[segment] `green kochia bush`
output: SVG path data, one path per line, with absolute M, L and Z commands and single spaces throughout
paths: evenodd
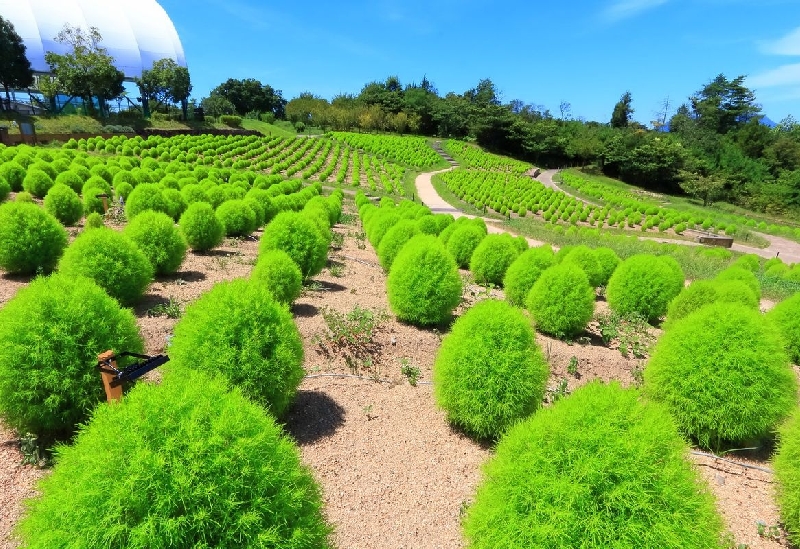
M 447 250 L 453 257 L 460 268 L 468 268 L 473 254 L 480 243 L 486 237 L 486 233 L 476 226 L 472 224 L 465 223 L 453 231 L 448 240 L 446 246 Z
M 718 274 L 715 280 L 722 281 L 738 280 L 743 282 L 748 285 L 758 298 L 760 299 L 761 293 L 760 283 L 753 272 L 741 267 L 731 267 L 724 270 Z
M 503 283 L 506 299 L 513 305 L 521 307 L 525 305 L 525 300 L 530 290 L 543 271 L 555 264 L 555 257 L 551 247 L 547 244 L 524 251 L 511 265 L 506 272 Z
M 386 272 L 390 271 L 391 266 L 395 258 L 404 245 L 414 236 L 420 233 L 418 226 L 414 220 L 402 219 L 389 229 L 381 240 L 377 251 L 380 263 Z
M 536 547 L 561 548 L 714 549 L 719 548 L 723 522 L 716 513 L 713 499 L 686 458 L 687 449 L 665 409 L 656 403 L 642 401 L 637 391 L 621 389 L 616 383 L 609 385 L 593 382 L 512 428 L 499 442 L 495 456 L 484 468 L 485 479 L 465 517 L 463 528 L 470 549 L 511 549 Z
M 141 297 L 153 278 L 154 270 L 146 255 L 127 236 L 108 228 L 103 227 L 84 232 L 75 239 L 65 252 L 58 266 L 59 272 L 69 276 L 84 276 L 92 279 L 112 296 L 126 306 L 135 304 Z
M 767 318 L 774 322 L 782 333 L 790 359 L 796 364 L 800 364 L 800 292 L 779 303 L 767 314 Z
M 44 171 L 38 168 L 32 167 L 26 173 L 23 183 L 23 188 L 37 198 L 43 198 L 54 184 L 53 179 Z
M 672 257 L 642 254 L 632 256 L 621 263 L 609 280 L 606 295 L 610 308 L 617 313 L 624 315 L 637 313 L 647 318 L 649 322 L 655 322 L 666 313 L 670 301 L 678 295 L 684 286 L 684 276 L 679 266 Z
M 217 246 L 224 240 L 224 228 L 215 214 L 213 207 L 205 202 L 196 202 L 189 205 L 184 213 L 180 216 L 179 226 L 185 237 L 189 246 L 193 250 L 201 252 L 207 251 Z
M 584 271 L 575 264 L 563 263 L 544 270 L 535 282 L 526 299 L 526 305 L 532 316 L 537 330 L 560 338 L 573 336 L 582 332 L 594 314 L 595 294 Z
M 83 216 L 83 204 L 78 194 L 69 187 L 62 184 L 55 184 L 47 193 L 44 199 L 44 204 L 45 210 L 66 226 L 71 226 L 77 223 Z
M 251 274 L 251 283 L 263 285 L 270 291 L 278 302 L 289 304 L 299 297 L 302 289 L 302 273 L 297 265 L 286 252 L 276 249 L 264 252 L 259 258 Z
M 461 299 L 462 283 L 455 262 L 438 238 L 431 235 L 416 235 L 399 252 L 392 265 L 387 282 L 387 289 L 390 306 L 399 319 L 416 325 L 433 325 L 447 320 Z
M 170 216 L 161 212 L 147 211 L 140 214 L 130 222 L 123 231 L 124 235 L 131 239 L 149 260 L 156 274 L 160 275 L 176 273 L 186 255 L 187 245 L 185 238 Z
M 288 309 L 277 302 L 271 291 L 264 285 L 240 279 L 234 281 L 220 283 L 189 306 L 175 328 L 169 351 L 174 368 L 194 369 L 223 375 L 243 391 L 245 395 L 267 408 L 276 416 L 280 416 L 292 401 L 300 382 L 304 375 L 302 342 L 298 330 Z
M 168 374 L 160 385 L 139 383 L 119 405 L 100 406 L 89 424 L 81 429 L 74 445 L 59 447 L 54 472 L 39 484 L 40 495 L 28 502 L 28 511 L 16 530 L 27 548 L 69 547 L 87 549 L 100 546 L 168 548 L 191 547 L 240 548 L 284 547 L 295 549 L 329 548 L 329 528 L 323 519 L 321 493 L 309 470 L 301 463 L 296 447 L 266 412 L 234 390 L 229 392 L 224 381 L 196 373 L 181 378 Z M 109 474 L 109 464 L 113 464 L 113 474 Z
M 257 229 L 257 219 L 256 214 L 250 206 L 243 200 L 228 200 L 219 205 L 215 212 L 217 217 L 224 227 L 226 236 L 247 236 Z
M 32 432 L 46 439 L 69 436 L 78 424 L 86 420 L 95 406 L 106 398 L 96 369 L 97 355 L 107 350 L 141 352 L 143 347 L 134 316 L 129 310 L 123 309 L 97 285 L 87 278 L 56 274 L 46 278 L 38 278 L 17 293 L 0 311 L 0 411 L 7 424 L 21 432 Z
M 264 229 L 259 250 L 260 255 L 269 250 L 278 249 L 285 251 L 295 262 L 299 266 L 304 278 L 308 278 L 317 274 L 323 269 L 326 263 L 329 240 L 316 223 L 308 216 L 302 213 L 288 212 L 281 212 Z
M 3 177 L 9 184 L 12 191 L 17 192 L 21 191 L 23 188 L 23 183 L 26 173 L 26 169 L 15 160 L 0 162 L 0 177 Z
M 470 261 L 470 268 L 477 283 L 501 285 L 508 267 L 514 262 L 521 252 L 514 238 L 507 234 L 492 234 L 485 237 L 476 248 Z
M 721 281 L 713 280 L 697 280 L 682 290 L 678 296 L 670 303 L 667 315 L 667 320 L 670 325 L 707 305 L 717 302 L 739 303 L 755 309 L 759 306 L 759 300 L 748 285 L 738 280 Z
M 800 411 L 796 410 L 792 416 L 780 429 L 778 449 L 773 461 L 774 470 L 777 483 L 777 500 L 780 510 L 781 518 L 787 531 L 789 539 L 795 547 L 800 541 Z
M 0 267 L 10 273 L 33 274 L 39 271 L 47 274 L 54 269 L 66 246 L 68 239 L 66 231 L 57 219 L 33 203 L 23 202 L 10 202 L 0 205 Z
M 436 358 L 433 373 L 436 401 L 447 413 L 449 421 L 480 438 L 495 438 L 515 422 L 528 416 L 541 406 L 549 373 L 549 367 L 535 341 L 534 332 L 529 321 L 521 311 L 502 301 L 486 300 L 475 305 L 456 321 L 450 334 L 445 337 Z
M 574 264 L 584 270 L 589 280 L 590 286 L 597 287 L 602 285 L 605 273 L 603 268 L 598 260 L 597 255 L 594 250 L 585 245 L 580 245 L 575 247 L 563 258 L 562 263 L 569 263 Z
M 159 211 L 165 213 L 170 214 L 169 207 L 162 194 L 162 190 L 160 186 L 156 184 L 145 183 L 135 187 L 128 197 L 125 207 L 125 212 L 128 219 L 132 219 L 142 212 L 149 210 Z
M 757 311 L 740 304 L 718 303 L 703 308 L 675 323 L 661 337 L 644 372 L 644 389 L 648 396 L 667 405 L 682 430 L 697 440 L 701 446 L 718 448 L 725 442 L 738 443 L 766 435 L 796 406 L 796 381 L 777 328 Z

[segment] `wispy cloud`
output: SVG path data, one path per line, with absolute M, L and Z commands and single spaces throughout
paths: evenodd
M 800 63 L 781 65 L 783 66 L 768 70 L 747 78 L 748 85 L 757 88 L 769 88 L 785 86 L 793 86 L 800 85 Z
M 669 2 L 669 0 L 615 0 L 602 11 L 602 16 L 606 21 L 611 23 L 634 17 L 642 13 L 656 8 Z
M 765 41 L 760 44 L 761 51 L 768 54 L 796 56 L 800 55 L 800 26 L 784 36 L 774 41 Z

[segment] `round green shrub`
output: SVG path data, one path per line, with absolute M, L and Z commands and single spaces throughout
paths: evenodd
M 603 272 L 594 250 L 585 245 L 577 245 L 563 258 L 562 263 L 570 263 L 576 265 L 584 270 L 589 280 L 590 286 L 595 287 L 602 285 L 603 279 Z
M 96 284 L 87 278 L 56 274 L 35 279 L 30 285 L 22 289 L 0 309 L 0 411 L 6 423 L 20 432 L 32 432 L 49 440 L 69 436 L 79 424 L 87 420 L 93 408 L 106 398 L 96 367 L 97 355 L 107 350 L 141 352 L 143 347 L 134 316 L 129 310 L 123 309 Z
M 128 197 L 125 207 L 125 211 L 126 217 L 130 220 L 134 219 L 137 215 L 145 211 L 150 210 L 157 211 L 169 214 L 169 208 L 166 201 L 163 196 L 161 187 L 156 184 L 148 183 L 142 183 L 135 187 Z
M 169 188 L 162 190 L 162 196 L 166 204 L 167 211 L 165 212 L 176 221 L 177 221 L 186 209 L 187 204 L 179 190 Z
M 716 512 L 713 498 L 686 457 L 687 449 L 668 413 L 658 404 L 641 400 L 637 391 L 621 389 L 615 382 L 609 385 L 592 382 L 510 429 L 498 444 L 495 455 L 484 467 L 484 480 L 465 516 L 463 528 L 468 548 L 477 549 L 548 547 L 553 548 L 604 548 L 613 547 L 705 549 L 718 548 L 722 532 L 722 521 Z
M 185 237 L 189 246 L 192 250 L 202 252 L 210 250 L 217 246 L 224 240 L 224 228 L 215 214 L 213 207 L 205 202 L 196 202 L 189 205 L 184 213 L 180 216 L 179 226 Z
M 503 279 L 508 268 L 520 254 L 520 250 L 513 237 L 507 234 L 492 234 L 486 236 L 476 248 L 470 260 L 469 266 L 475 280 L 479 284 L 494 284 L 498 286 L 502 285 Z M 455 233 L 450 237 L 451 241 Z
M 227 200 L 217 208 L 215 213 L 221 224 L 223 225 L 226 236 L 248 236 L 256 230 L 257 226 L 256 214 L 248 204 L 243 200 Z
M 460 268 L 468 268 L 470 265 L 470 261 L 476 249 L 486 236 L 484 232 L 478 227 L 472 224 L 464 224 L 454 230 L 448 239 L 446 246 L 447 250 L 453 257 Z
M 11 188 L 8 182 L 0 175 L 0 202 L 1 202 L 7 199 L 11 191 Z
M 95 228 L 99 228 L 104 226 L 103 216 L 96 212 L 93 212 L 86 216 L 84 224 L 84 230 Z
M 787 265 L 782 263 L 773 265 L 764 271 L 764 276 L 774 278 L 783 278 L 790 271 L 790 267 Z
M 368 238 L 374 249 L 378 249 L 381 240 L 391 227 L 401 220 L 400 216 L 394 212 L 394 208 L 390 209 L 386 208 L 380 208 L 377 214 L 373 216 L 365 226 Z
M 290 547 L 300 549 L 328 548 L 330 529 L 323 519 L 321 494 L 310 471 L 302 464 L 297 449 L 271 416 L 220 380 L 192 372 L 181 378 L 167 374 L 162 384 L 139 383 L 118 405 L 99 407 L 88 425 L 82 427 L 73 445 L 59 447 L 54 472 L 39 484 L 40 495 L 29 501 L 28 511 L 16 530 L 29 548 L 67 547 L 86 549 L 100 545 L 111 547 Z M 109 474 L 109 464 L 113 464 L 113 474 Z
M 777 484 L 777 502 L 780 509 L 781 518 L 789 539 L 795 547 L 800 541 L 800 411 L 795 410 L 790 419 L 782 425 L 779 431 L 779 440 L 776 454 L 773 459 L 773 467 Z
M 622 315 L 638 313 L 653 323 L 666 314 L 669 303 L 679 294 L 684 285 L 684 277 L 682 272 L 669 257 L 642 254 L 632 256 L 621 263 L 609 280 L 606 292 L 607 301 L 612 310 Z
M 88 194 L 96 195 L 101 194 L 112 195 L 112 188 L 110 184 L 101 177 L 97 176 L 92 176 L 82 185 L 81 192 L 84 197 Z
M 417 235 L 407 242 L 397 255 L 392 265 L 387 282 L 387 289 L 390 306 L 399 319 L 417 325 L 431 325 L 438 324 L 447 320 L 461 300 L 462 284 L 457 265 L 438 238 L 430 235 Z
M 536 343 L 534 332 L 529 321 L 521 311 L 502 301 L 486 300 L 475 305 L 456 321 L 450 333 L 443 340 L 434 362 L 433 379 L 437 404 L 446 411 L 449 422 L 480 438 L 496 438 L 515 422 L 528 416 L 541 406 L 549 374 L 549 367 Z
M 23 189 L 38 198 L 43 198 L 54 184 L 53 180 L 45 171 L 31 166 L 27 171 L 23 181 Z
M 128 237 L 116 231 L 105 227 L 81 233 L 66 250 L 58 265 L 58 271 L 67 276 L 84 276 L 93 280 L 126 307 L 135 304 L 142 296 L 153 278 L 154 270 L 147 257 Z
M 0 268 L 10 273 L 27 274 L 48 273 L 53 270 L 67 245 L 68 237 L 64 228 L 57 219 L 35 204 L 28 202 L 17 201 L 0 204 Z
M 439 231 L 439 226 L 434 216 L 432 215 L 426 215 L 416 220 L 419 231 L 423 234 L 438 235 Z
M 418 227 L 414 220 L 402 219 L 389 229 L 381 240 L 378 249 L 378 255 L 381 266 L 388 273 L 395 258 L 404 245 L 414 236 L 420 233 Z
M 8 182 L 13 192 L 18 192 L 22 190 L 26 172 L 25 168 L 17 162 L 13 160 L 2 162 L 0 162 L 0 176 Z
M 800 293 L 797 293 L 792 296 L 779 303 L 771 310 L 766 315 L 778 328 L 782 334 L 789 357 L 794 363 L 800 365 Z
M 754 310 L 759 309 L 760 301 L 757 295 L 753 292 L 752 287 L 740 280 L 734 280 L 722 281 L 714 280 L 717 293 L 717 301 L 729 303 L 738 303 L 746 306 Z
M 524 252 L 511 264 L 506 272 L 503 282 L 506 298 L 509 303 L 515 306 L 521 307 L 525 305 L 525 301 L 530 290 L 543 271 L 555 264 L 555 256 L 552 249 L 549 245 L 545 245 L 529 249 Z
M 600 286 L 606 286 L 614 272 L 622 261 L 613 249 L 605 247 L 602 247 L 594 249 L 595 256 L 600 266 Z
M 121 199 L 125 202 L 133 189 L 133 185 L 124 181 L 114 185 L 115 196 L 117 199 Z
M 299 297 L 302 290 L 302 273 L 297 265 L 285 251 L 274 249 L 261 254 L 251 274 L 251 282 L 255 284 L 261 284 L 270 291 L 278 302 L 290 304 Z
M 173 368 L 197 370 L 224 376 L 247 396 L 263 406 L 276 416 L 281 416 L 293 400 L 300 382 L 304 376 L 302 340 L 289 310 L 278 302 L 266 285 L 254 283 L 241 279 L 219 283 L 189 306 L 175 327 L 169 350 Z
M 81 192 L 84 181 L 76 172 L 70 169 L 66 171 L 60 172 L 54 180 L 55 184 L 61 184 L 66 185 L 77 193 Z
M 182 263 L 186 254 L 187 244 L 184 236 L 171 217 L 161 212 L 147 211 L 142 213 L 128 223 L 123 232 L 145 255 L 153 267 L 155 274 L 162 275 L 175 273 Z
M 571 337 L 581 333 L 586 327 L 594 312 L 595 294 L 584 271 L 576 265 L 569 263 L 563 263 L 544 270 L 533 285 L 525 301 L 527 307 L 534 321 L 536 329 L 543 333 L 549 334 L 559 338 Z
M 667 405 L 682 430 L 697 440 L 701 446 L 719 449 L 725 443 L 740 443 L 766 435 L 796 406 L 796 381 L 777 328 L 765 320 L 759 312 L 738 304 L 718 303 L 707 306 L 675 323 L 659 340 L 644 373 L 644 389 L 648 396 Z
M 732 265 L 733 266 L 743 268 L 752 272 L 757 272 L 760 268 L 760 257 L 754 254 L 746 254 L 739 257 Z
M 83 216 L 83 204 L 78 194 L 69 187 L 62 184 L 55 184 L 47 193 L 44 199 L 44 209 L 65 225 L 70 226 L 75 225 Z
M 290 212 L 282 212 L 276 216 L 264 229 L 259 248 L 259 254 L 276 249 L 282 250 L 288 254 L 301 270 L 304 279 L 319 274 L 326 264 L 329 241 L 312 219 L 302 213 Z
M 718 274 L 714 279 L 720 281 L 738 280 L 743 282 L 748 285 L 760 300 L 761 292 L 760 283 L 753 272 L 740 267 L 729 267 Z

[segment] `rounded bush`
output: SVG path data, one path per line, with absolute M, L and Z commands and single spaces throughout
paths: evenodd
M 542 246 L 531 248 L 522 253 L 509 267 L 503 280 L 503 284 L 507 301 L 515 306 L 521 307 L 525 305 L 525 301 L 530 290 L 543 271 L 555 264 L 555 256 L 552 249 L 548 244 Z
M 143 347 L 134 316 L 129 310 L 123 309 L 96 284 L 87 278 L 56 274 L 38 278 L 20 291 L 0 309 L 0 412 L 7 424 L 22 433 L 31 432 L 49 440 L 69 436 L 79 424 L 87 420 L 93 408 L 106 398 L 96 367 L 97 355 L 107 350 L 141 352 Z
M 66 171 L 60 172 L 54 180 L 55 184 L 62 184 L 67 186 L 77 193 L 81 192 L 84 181 L 77 173 L 70 169 Z
M 785 347 L 788 351 L 789 357 L 794 363 L 800 365 L 800 292 L 779 303 L 765 315 L 778 327 L 784 338 Z
M 659 340 L 644 373 L 644 389 L 648 396 L 667 405 L 682 430 L 697 440 L 701 446 L 719 449 L 723 443 L 739 443 L 766 435 L 796 406 L 796 381 L 777 328 L 765 320 L 759 312 L 738 304 L 718 303 L 707 306 L 675 323 Z
M 758 298 L 760 299 L 761 293 L 760 283 L 753 272 L 740 267 L 729 267 L 718 274 L 714 279 L 718 281 L 725 281 L 736 280 L 741 281 L 748 285 Z
M 378 249 L 381 240 L 391 227 L 401 220 L 400 216 L 396 213 L 394 208 L 380 208 L 377 214 L 373 216 L 365 226 L 368 238 L 374 249 Z
M 499 442 L 495 455 L 484 467 L 484 480 L 465 516 L 463 528 L 468 548 L 477 549 L 546 547 L 553 548 L 604 548 L 613 547 L 707 549 L 719 547 L 723 524 L 716 512 L 713 498 L 686 457 L 687 449 L 663 406 L 641 400 L 637 391 L 621 389 L 615 382 L 609 385 L 592 382 L 512 428 Z
M 487 235 L 478 227 L 472 224 L 464 224 L 453 231 L 448 240 L 446 246 L 447 250 L 453 257 L 460 268 L 468 268 L 470 265 L 470 261 L 476 249 Z
M 494 284 L 498 286 L 502 285 L 503 278 L 508 268 L 520 254 L 520 250 L 513 237 L 507 234 L 492 234 L 486 236 L 476 248 L 470 260 L 470 270 L 478 284 Z
M 327 260 L 328 240 L 311 218 L 301 213 L 291 212 L 281 212 L 264 229 L 259 250 L 259 254 L 276 249 L 282 250 L 288 254 L 301 270 L 304 279 L 318 274 L 324 267 Z
M 388 273 L 395 258 L 404 245 L 414 236 L 419 234 L 419 228 L 414 220 L 404 219 L 399 221 L 386 232 L 379 245 L 378 250 L 378 255 L 381 266 Z
M 679 294 L 684 285 L 684 277 L 682 272 L 672 258 L 643 254 L 632 256 L 621 263 L 609 280 L 606 292 L 607 300 L 611 309 L 621 315 L 627 315 L 637 313 L 643 316 L 653 323 L 666 314 L 669 303 Z
M 689 286 L 683 289 L 679 295 L 671 302 L 668 309 L 667 318 L 669 325 L 708 305 L 718 302 L 739 303 L 755 309 L 759 306 L 759 300 L 748 285 L 738 280 L 725 281 L 709 280 L 696 280 Z
M 153 278 L 154 270 L 147 257 L 126 235 L 104 227 L 81 233 L 66 250 L 58 266 L 58 271 L 67 276 L 84 276 L 93 280 L 126 307 L 134 304 L 141 298 Z
M 0 175 L 0 202 L 1 202 L 7 199 L 11 191 L 11 188 L 9 183 Z
M 754 254 L 745 254 L 738 258 L 732 265 L 738 267 L 743 268 L 752 272 L 757 272 L 760 268 L 760 257 Z
M 149 261 L 157 275 L 162 275 L 175 273 L 182 263 L 186 255 L 187 245 L 185 238 L 171 217 L 161 212 L 145 211 L 135 218 L 123 229 L 123 234 L 132 240 L 137 247 L 142 251 Z
M 65 225 L 70 226 L 75 225 L 83 216 L 83 204 L 77 193 L 68 186 L 61 184 L 55 184 L 48 192 L 44 199 L 44 209 Z
M 144 211 L 150 210 L 157 211 L 169 214 L 169 208 L 167 203 L 162 194 L 161 187 L 156 184 L 148 183 L 143 183 L 135 187 L 128 197 L 125 207 L 126 217 L 131 220 Z
M 270 290 L 264 285 L 240 279 L 219 283 L 186 308 L 185 313 L 176 325 L 169 349 L 169 355 L 176 369 L 190 369 L 223 375 L 247 396 L 263 406 L 276 416 L 281 416 L 293 400 L 300 382 L 305 374 L 303 367 L 303 347 L 299 332 L 288 309 L 277 301 Z
M 289 547 L 301 549 L 328 548 L 330 530 L 323 518 L 321 493 L 310 472 L 301 462 L 297 448 L 268 414 L 221 381 L 196 373 L 182 378 L 167 374 L 162 384 L 139 383 L 119 405 L 99 407 L 88 425 L 82 427 L 73 445 L 59 448 L 55 468 L 39 485 L 39 496 L 29 501 L 28 512 L 16 529 L 26 546 L 31 548 L 60 547 L 91 548 L 99 544 L 110 547 Z M 113 464 L 114 474 L 109 474 L 108 465 Z
M 53 179 L 44 171 L 36 167 L 32 167 L 28 169 L 23 181 L 23 189 L 38 198 L 43 198 L 54 184 Z
M 39 272 L 48 273 L 53 270 L 67 245 L 68 238 L 64 227 L 50 214 L 35 204 L 27 202 L 16 201 L 0 204 L 0 267 L 9 273 L 32 274 Z
M 86 216 L 84 224 L 84 230 L 95 228 L 99 228 L 104 226 L 103 216 L 96 212 L 93 212 Z
M 585 245 L 580 245 L 573 248 L 563 259 L 561 263 L 572 263 L 584 270 L 589 280 L 589 284 L 593 287 L 597 287 L 602 285 L 604 272 L 598 260 L 594 250 Z
M 8 182 L 13 192 L 20 192 L 23 188 L 23 182 L 25 178 L 26 172 L 25 168 L 17 162 L 13 160 L 0 162 L 0 176 Z
M 614 250 L 605 247 L 602 247 L 594 249 L 595 256 L 600 266 L 600 286 L 606 286 L 614 272 L 621 262 L 621 260 Z
M 226 236 L 247 236 L 254 232 L 257 227 L 256 215 L 252 208 L 243 200 L 229 200 L 222 203 L 216 210 L 216 214 L 224 228 Z
M 162 196 L 166 205 L 166 213 L 176 221 L 177 221 L 186 209 L 187 204 L 179 190 L 167 188 L 162 191 Z
M 480 438 L 496 438 L 515 422 L 528 416 L 541 406 L 549 374 L 549 367 L 536 343 L 534 332 L 529 321 L 521 311 L 502 301 L 486 300 L 475 305 L 456 321 L 450 333 L 443 340 L 434 362 L 433 379 L 437 404 L 446 411 L 449 422 Z
M 193 250 L 201 252 L 207 251 L 217 246 L 224 240 L 224 228 L 215 214 L 213 207 L 205 202 L 196 202 L 189 205 L 184 213 L 180 216 L 179 226 L 185 237 L 189 246 Z
M 279 303 L 290 304 L 301 295 L 302 287 L 302 274 L 299 268 L 287 253 L 281 250 L 276 249 L 264 252 L 259 258 L 251 274 L 250 279 L 252 283 L 262 285 L 267 288 Z
M 594 313 L 595 294 L 584 271 L 575 264 L 563 263 L 544 270 L 533 285 L 525 301 L 527 307 L 534 321 L 536 330 L 560 338 L 571 337 L 583 332 Z
M 796 547 L 800 542 L 800 411 L 796 410 L 792 416 L 779 430 L 779 440 L 776 454 L 773 459 L 773 467 L 777 484 L 776 497 L 780 512 L 781 518 L 789 539 Z
M 387 289 L 390 307 L 400 320 L 419 325 L 431 325 L 438 324 L 447 320 L 461 300 L 462 284 L 457 265 L 438 238 L 430 235 L 417 235 L 407 242 L 397 255 L 392 265 L 387 282 Z

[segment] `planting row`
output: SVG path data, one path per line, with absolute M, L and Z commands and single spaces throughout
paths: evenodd
M 388 135 L 381 135 L 341 132 L 331 132 L 326 135 L 345 143 L 351 147 L 381 157 L 408 167 L 419 169 L 429 169 L 442 163 L 442 159 L 429 145 L 424 137 Z
M 448 140 L 443 143 L 443 150 L 456 160 L 462 167 L 501 172 L 507 174 L 521 175 L 533 169 L 533 166 L 527 163 L 510 158 L 497 155 L 485 152 L 480 147 L 456 140 Z

